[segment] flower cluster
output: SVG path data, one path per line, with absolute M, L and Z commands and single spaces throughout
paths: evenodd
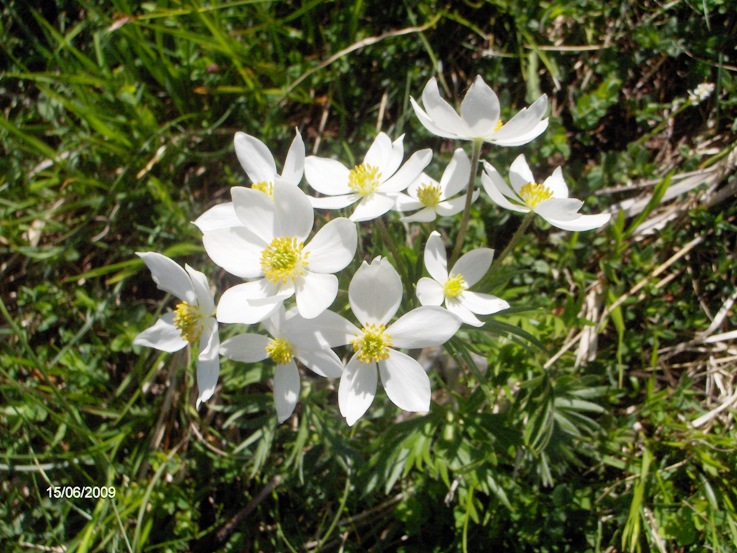
M 481 318 L 509 308 L 507 301 L 476 289 L 492 266 L 494 250 L 480 247 L 459 255 L 470 206 L 481 195 L 475 181 L 482 143 L 513 147 L 529 143 L 547 129 L 547 99 L 545 95 L 504 123 L 497 95 L 477 76 L 461 103 L 459 113 L 441 97 L 435 79 L 431 79 L 422 93 L 422 107 L 411 98 L 414 111 L 425 129 L 441 137 L 473 142 L 471 158 L 459 147 L 438 181 L 424 172 L 433 157 L 430 149 L 415 152 L 405 160 L 403 136 L 394 140 L 380 132 L 359 164 L 349 167 L 334 159 L 306 156 L 304 143 L 297 130 L 280 174 L 269 148 L 257 138 L 240 132 L 234 138 L 236 155 L 252 184 L 231 188 L 231 201 L 212 207 L 196 220 L 207 256 L 220 268 L 244 281 L 223 291 L 216 306 L 206 275 L 157 253 L 139 253 L 159 288 L 181 300 L 174 309 L 136 337 L 134 343 L 170 352 L 190 346 L 197 349 L 197 407 L 212 397 L 218 381 L 220 357 L 241 363 L 269 362 L 274 365 L 272 383 L 277 417 L 280 423 L 291 417 L 301 394 L 300 366 L 321 377 L 338 379 L 338 406 L 350 426 L 371 407 L 380 380 L 387 397 L 398 407 L 409 412 L 427 412 L 431 405 L 431 381 L 425 368 L 406 351 L 446 344 L 464 324 L 478 328 L 486 324 Z M 491 201 L 507 210 L 539 216 L 555 227 L 573 231 L 596 229 L 608 221 L 609 215 L 582 215 L 582 201 L 571 199 L 560 168 L 539 184 L 521 154 L 509 169 L 509 185 L 490 163 L 483 162 L 482 186 Z M 450 267 L 443 238 L 437 230 L 427 229 L 423 260 L 428 275 L 409 285 L 396 268 L 404 263 L 382 219 L 397 211 L 403 224 L 426 223 L 461 213 L 461 226 Z M 390 255 L 358 260 L 359 225 L 374 222 Z M 347 289 L 347 305 L 334 305 L 339 295 L 339 273 L 356 266 Z M 248 325 L 248 332 L 237 333 L 220 343 L 218 323 Z M 402 305 L 405 296 L 413 294 L 420 306 Z M 349 209 L 350 215 L 333 217 L 330 211 Z M 303 178 L 314 194 L 310 195 L 301 186 Z

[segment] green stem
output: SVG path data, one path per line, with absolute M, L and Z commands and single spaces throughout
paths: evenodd
M 475 188 L 475 179 L 480 158 L 481 149 L 483 141 L 479 139 L 474 139 L 473 144 L 471 163 L 471 170 L 467 187 L 464 209 L 458 233 L 452 254 L 449 266 L 452 267 L 460 256 L 461 251 L 470 215 L 470 210 L 473 200 L 473 195 Z
M 519 241 L 531 223 L 534 218 L 535 214 L 534 212 L 530 211 L 525 217 L 503 251 L 494 261 L 491 268 L 493 270 L 498 267 L 500 267 L 505 258 L 507 257 L 514 247 Z
M 403 263 L 398 250 L 393 239 L 381 217 L 376 219 L 376 223 L 385 244 L 388 248 L 393 258 L 395 267 L 399 273 L 405 288 L 408 292 L 412 290 L 412 283 L 409 282 L 409 277 Z

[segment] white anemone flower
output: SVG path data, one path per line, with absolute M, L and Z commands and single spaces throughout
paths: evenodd
M 543 117 L 547 110 L 547 95 L 542 95 L 528 108 L 523 108 L 505 124 L 500 117 L 500 104 L 497 96 L 481 77 L 477 76 L 461 103 L 459 115 L 453 107 L 441 98 L 435 78 L 431 78 L 423 90 L 422 97 L 423 109 L 412 97 L 410 100 L 416 115 L 424 127 L 433 134 L 446 138 L 487 142 L 502 146 L 516 146 L 526 144 L 541 134 L 548 127 L 548 119 Z
M 136 252 L 151 271 L 152 277 L 158 288 L 173 295 L 180 300 L 173 312 L 166 313 L 151 327 L 137 335 L 133 343 L 169 352 L 179 351 L 189 344 L 198 344 L 197 377 L 198 394 L 196 408 L 213 395 L 219 375 L 219 346 L 218 325 L 214 316 L 215 310 L 214 298 L 205 275 L 187 265 L 183 268 L 175 262 L 162 254 L 151 252 Z
M 482 185 L 493 202 L 504 208 L 521 213 L 533 212 L 539 215 L 554 227 L 569 231 L 582 231 L 600 228 L 609 221 L 611 215 L 607 213 L 603 214 L 585 215 L 578 213 L 584 202 L 568 197 L 568 188 L 564 180 L 560 166 L 541 184 L 537 183 L 523 155 L 519 155 L 513 162 L 509 171 L 510 187 L 494 167 L 485 161 L 482 177 Z
M 427 241 L 424 253 L 425 267 L 432 278 L 423 277 L 417 282 L 416 295 L 422 305 L 439 306 L 444 303 L 446 308 L 467 324 L 479 327 L 484 325 L 474 314 L 488 315 L 509 308 L 509 303 L 495 296 L 471 291 L 468 289 L 481 280 L 491 266 L 494 250 L 487 248 L 479 248 L 468 252 L 459 258 L 449 273 L 447 269 L 447 260 L 445 246 L 439 232 L 433 231 Z
M 337 378 L 342 375 L 343 365 L 339 357 L 315 337 L 320 326 L 302 318 L 294 308 L 286 312 L 281 306 L 273 316 L 262 323 L 272 337 L 256 334 L 243 334 L 235 336 L 223 342 L 220 347 L 220 353 L 225 357 L 236 361 L 252 363 L 269 358 L 276 364 L 273 380 L 274 399 L 279 423 L 283 422 L 291 416 L 298 400 L 301 386 L 299 371 L 295 359 L 320 376 Z
M 357 245 L 357 232 L 354 223 L 346 218 L 336 218 L 326 224 L 306 243 L 313 227 L 314 211 L 307 197 L 298 187 L 276 181 L 273 185 L 273 198 L 257 190 L 237 186 L 231 190 L 234 208 L 240 226 L 213 229 L 204 232 L 203 241 L 207 253 L 214 262 L 231 274 L 247 279 L 256 279 L 230 288 L 223 293 L 217 308 L 217 318 L 220 322 L 253 324 L 270 317 L 284 300 L 294 295 L 300 315 L 307 319 L 314 318 L 332 304 L 338 292 L 338 279 L 334 274 L 347 266 L 353 258 Z
M 278 182 L 298 186 L 303 177 L 305 158 L 305 145 L 298 130 L 291 144 L 281 174 L 277 173 L 276 164 L 273 156 L 267 146 L 257 138 L 242 132 L 235 133 L 234 142 L 235 150 L 238 160 L 251 181 L 251 188 L 272 196 L 273 183 Z M 241 225 L 240 221 L 236 215 L 232 202 L 226 202 L 211 208 L 193 222 L 202 232 Z
M 403 288 L 399 274 L 386 259 L 378 257 L 369 264 L 364 261 L 351 280 L 348 291 L 351 308 L 362 328 L 357 327 L 341 316 L 328 310 L 316 319 L 319 339 L 331 347 L 351 344 L 354 351 L 342 374 L 339 387 L 339 407 L 348 424 L 352 425 L 365 413 L 375 397 L 379 376 L 389 399 L 400 408 L 412 412 L 426 412 L 430 409 L 431 394 L 430 381 L 426 372 L 416 360 L 394 348 L 419 348 L 439 346 L 451 338 L 460 327 L 460 320 L 448 311 L 440 307 L 427 306 L 414 309 L 390 324 L 401 303 Z
M 403 136 L 392 142 L 388 135 L 382 132 L 377 136 L 365 156 L 363 162 L 350 169 L 337 160 L 310 156 L 305 160 L 305 177 L 309 185 L 325 197 L 312 198 L 312 204 L 315 208 L 340 209 L 359 202 L 349 219 L 357 222 L 372 220 L 384 214 L 394 206 L 397 194 L 402 191 L 420 175 L 432 158 L 431 150 L 427 149 L 416 152 L 402 165 L 403 153 Z
M 451 216 L 461 212 L 464 208 L 466 199 L 465 194 L 453 197 L 464 190 L 468 184 L 472 169 L 470 161 L 466 153 L 460 148 L 454 152 L 453 157 L 447 166 L 439 183 L 424 173 L 408 187 L 407 194 L 401 193 L 397 196 L 395 209 L 401 212 L 419 210 L 414 214 L 400 218 L 404 222 L 430 222 L 435 220 L 437 216 Z M 479 191 L 475 190 L 473 197 L 474 202 L 478 197 Z

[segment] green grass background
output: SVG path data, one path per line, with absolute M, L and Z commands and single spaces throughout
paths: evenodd
M 3 0 L 0 10 L 0 251 L 0 551 L 545 551 L 737 551 L 736 350 L 736 230 L 737 4 L 731 0 L 650 1 L 522 0 L 319 1 Z M 132 346 L 132 339 L 160 314 L 162 297 L 134 251 L 158 251 L 204 270 L 224 288 L 237 282 L 208 262 L 192 220 L 209 207 L 229 199 L 230 186 L 248 184 L 231 147 L 234 131 L 259 136 L 281 162 L 298 127 L 310 153 L 359 160 L 379 129 L 404 138 L 407 149 L 434 148 L 432 171 L 438 177 L 456 145 L 429 135 L 414 118 L 409 102 L 434 75 L 445 96 L 459 99 L 477 73 L 501 96 L 505 119 L 544 92 L 550 97 L 549 131 L 525 148 L 485 148 L 482 156 L 502 170 L 522 151 L 540 176 L 561 164 L 572 192 L 591 214 L 637 198 L 646 206 L 639 214 L 617 210 L 606 230 L 576 235 L 534 225 L 501 274 L 483 284 L 514 306 L 480 331 L 466 331 L 447 345 L 450 355 L 434 374 L 434 401 L 429 415 L 397 418 L 398 412 L 380 393 L 368 416 L 350 429 L 338 414 L 334 383 L 306 378 L 296 418 L 277 426 L 266 366 L 223 363 L 219 393 L 197 413 L 193 377 L 186 353 L 170 355 Z M 466 243 L 502 248 L 520 221 L 482 199 L 475 206 Z M 53 499 L 48 486 L 115 486 L 115 499 Z M 687 105 L 688 92 L 704 81 L 715 83 L 714 95 L 698 105 Z M 654 233 L 643 230 L 659 217 L 669 217 Z M 672 197 L 667 194 L 685 182 L 695 186 Z M 418 249 L 404 249 L 409 267 Z

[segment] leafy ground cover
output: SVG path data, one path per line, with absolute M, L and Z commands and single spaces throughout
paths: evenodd
M 737 541 L 737 469 L 735 458 L 737 249 L 735 164 L 737 5 L 727 0 L 604 3 L 587 1 L 402 2 L 130 1 L 3 1 L 2 12 L 0 259 L 0 543 L 3 551 L 732 551 Z M 498 275 L 482 284 L 513 305 L 480 331 L 465 330 L 441 351 L 423 352 L 433 364 L 433 405 L 428 415 L 404 416 L 380 394 L 369 417 L 349 428 L 337 412 L 335 385 L 305 378 L 297 414 L 280 426 L 273 414 L 268 365 L 223 363 L 217 395 L 197 412 L 191 359 L 132 346 L 133 338 L 160 314 L 161 296 L 135 251 L 159 251 L 227 283 L 234 279 L 207 261 L 193 218 L 229 197 L 230 186 L 248 184 L 231 147 L 236 130 L 259 136 L 282 159 L 298 127 L 310 152 L 354 161 L 381 130 L 436 153 L 431 170 L 439 175 L 454 146 L 425 132 L 408 103 L 434 75 L 447 98 L 460 98 L 478 73 L 493 86 L 510 115 L 545 92 L 550 100 L 550 127 L 525 154 L 538 175 L 563 165 L 567 180 L 591 213 L 612 210 L 612 222 L 600 232 L 571 234 L 535 224 Z M 501 248 L 520 222 L 481 198 L 465 236 L 469 243 Z M 115 498 L 54 498 L 50 486 L 112 486 Z M 520 150 L 485 147 L 481 156 L 506 169 Z M 713 94 L 698 102 L 688 97 L 701 83 L 714 83 Z M 417 248 L 401 251 L 408 263 L 417 259 Z

